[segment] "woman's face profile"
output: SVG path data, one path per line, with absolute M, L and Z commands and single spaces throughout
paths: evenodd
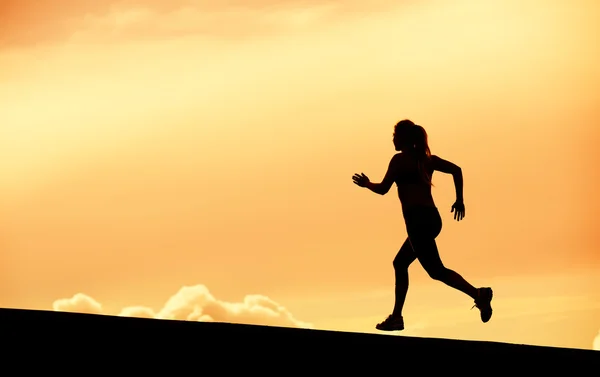
M 401 146 L 401 138 L 395 132 L 393 135 L 393 143 L 396 151 L 401 151 L 402 147 Z

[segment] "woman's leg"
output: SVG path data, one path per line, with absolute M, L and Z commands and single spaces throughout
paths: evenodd
M 411 264 L 416 258 L 414 251 L 408 238 L 407 238 L 397 254 L 393 262 L 395 277 L 395 303 L 392 315 L 397 316 L 402 316 L 402 312 L 406 297 L 409 285 L 408 269 Z
M 407 238 L 397 254 L 393 262 L 395 273 L 395 302 L 392 314 L 386 318 L 383 322 L 377 324 L 376 329 L 384 331 L 399 331 L 404 329 L 404 323 L 402 315 L 402 311 L 408 288 L 408 268 L 410 265 L 416 258 L 415 254 L 408 238 Z
M 412 237 L 411 242 L 412 246 L 419 261 L 430 277 L 458 290 L 466 294 L 475 300 L 478 296 L 477 289 L 464 279 L 461 275 L 454 271 L 445 267 L 442 262 L 439 253 L 435 239 L 431 238 Z
M 491 318 L 492 314 L 491 302 L 493 295 L 492 288 L 481 288 L 477 289 L 468 282 L 458 273 L 445 267 L 441 260 L 435 239 L 441 231 L 442 225 L 441 218 L 436 208 L 429 208 L 411 212 L 409 218 L 411 221 L 407 222 L 407 228 L 413 251 L 420 262 L 431 278 L 438 280 L 466 294 L 475 300 L 475 305 L 480 309 L 482 322 L 486 323 Z

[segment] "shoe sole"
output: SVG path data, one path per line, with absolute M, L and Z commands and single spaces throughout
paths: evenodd
M 384 328 L 386 329 L 376 327 L 377 330 L 382 331 L 400 331 L 404 330 L 404 327 L 400 328 Z

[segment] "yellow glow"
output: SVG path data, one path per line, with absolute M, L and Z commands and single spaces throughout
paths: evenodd
M 382 198 L 353 186 L 350 175 L 363 170 L 373 181 L 381 179 L 392 153 L 392 124 L 408 117 L 427 128 L 433 152 L 460 165 L 465 173 L 466 221 L 453 223 L 449 212 L 454 193 L 451 177 L 434 176 L 434 195 L 445 224 L 439 240 L 443 261 L 477 285 L 497 284 L 500 288 L 498 323 L 480 331 L 479 323 L 455 324 L 473 319 L 462 312 L 469 300 L 429 281 L 418 265 L 412 266 L 408 308 L 414 321 L 409 334 L 497 340 L 590 348 L 598 329 L 598 293 L 592 290 L 581 298 L 581 287 L 595 286 L 600 266 L 596 220 L 600 212 L 597 188 L 595 141 L 600 141 L 600 92 L 599 2 L 593 1 L 416 1 L 404 6 L 391 1 L 377 1 L 368 6 L 357 1 L 249 6 L 244 8 L 190 6 L 162 8 L 150 0 L 135 8 L 110 7 L 108 0 L 91 9 L 48 4 L 45 23 L 32 22 L 34 9 L 15 6 L 10 40 L 0 52 L 0 307 L 49 308 L 55 300 L 83 292 L 117 313 L 119 308 L 139 304 L 157 309 L 183 286 L 204 284 L 221 300 L 237 301 L 246 294 L 261 293 L 288 307 L 295 317 L 322 327 L 367 331 L 390 310 L 391 296 L 371 297 L 393 287 L 392 258 L 405 237 L 399 203 L 392 193 Z M 545 324 L 526 334 L 506 329 L 530 326 L 538 320 L 527 311 L 530 303 L 548 322 L 559 315 L 578 320 L 577 336 Z M 552 306 L 577 307 L 578 312 L 553 313 Z M 436 302 L 420 316 L 416 308 Z

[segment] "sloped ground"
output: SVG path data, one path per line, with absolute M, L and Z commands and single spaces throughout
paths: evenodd
M 594 351 L 487 342 L 397 336 L 233 324 L 189 322 L 14 309 L 0 309 L 0 330 L 2 371 L 8 368 L 13 372 L 4 375 L 22 375 L 28 370 L 65 375 L 97 375 L 148 374 L 172 375 L 183 373 L 191 375 L 293 375 L 337 375 L 346 374 L 371 376 L 428 374 L 433 372 L 466 375 L 494 375 L 509 373 L 513 376 L 545 373 L 594 376 L 600 374 L 600 352 Z

